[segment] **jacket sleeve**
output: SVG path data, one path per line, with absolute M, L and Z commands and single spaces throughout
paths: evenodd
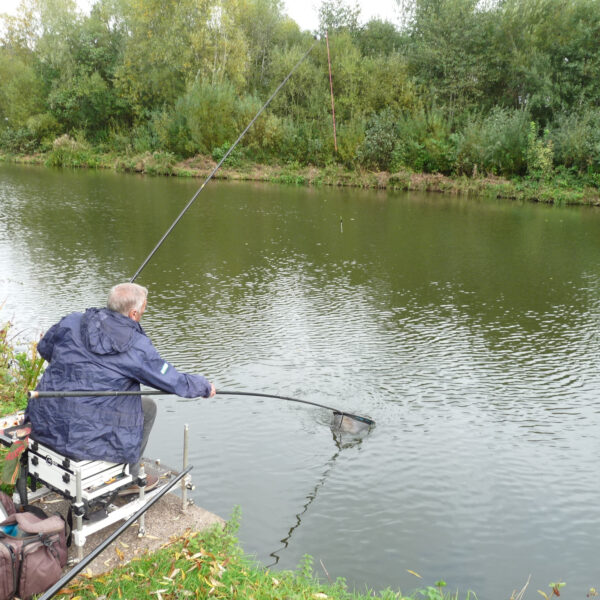
M 130 363 L 130 371 L 129 375 L 141 383 L 157 389 L 169 392 L 182 397 L 192 398 L 197 397 L 209 397 L 211 390 L 211 382 L 203 376 L 183 373 L 179 371 L 172 365 L 161 358 L 149 339 L 145 336 L 140 336 L 129 353 Z
M 47 362 L 51 361 L 56 335 L 58 331 L 60 323 L 57 323 L 50 328 L 38 343 L 37 348 L 38 352 Z

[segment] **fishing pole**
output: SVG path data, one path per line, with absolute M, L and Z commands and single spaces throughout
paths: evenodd
M 350 413 L 339 409 L 311 401 L 284 396 L 254 392 L 217 390 L 215 394 L 224 395 L 248 396 L 270 398 L 316 406 L 333 412 L 339 423 L 337 427 L 341 428 L 344 418 L 347 418 L 358 423 L 364 427 L 370 427 L 374 425 L 375 421 L 369 417 Z M 165 395 L 171 393 L 160 390 L 147 390 L 143 391 L 137 390 L 125 391 L 43 391 L 32 390 L 27 393 L 28 398 L 61 397 L 92 397 L 115 396 L 142 395 Z
M 319 41 L 319 37 L 315 36 L 315 41 L 302 57 L 295 65 L 256 114 L 222 158 L 205 180 L 165 233 L 129 281 L 133 283 L 140 273 L 145 267 L 165 240 L 193 203 L 204 188 L 244 136 L 253 124 L 289 79 L 296 70 L 304 61 Z
M 190 465 L 167 484 L 153 497 L 149 500 L 124 523 L 107 538 L 86 556 L 83 560 L 78 563 L 42 595 L 38 597 L 38 600 L 48 600 L 53 597 L 68 583 L 77 575 L 105 549 L 145 512 L 177 484 L 194 467 Z

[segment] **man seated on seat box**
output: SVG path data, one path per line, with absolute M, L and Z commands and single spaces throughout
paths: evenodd
M 74 312 L 50 328 L 38 344 L 38 352 L 49 364 L 36 389 L 42 391 L 140 391 L 140 383 L 184 397 L 211 397 L 215 395 L 215 387 L 204 376 L 181 373 L 161 358 L 139 323 L 147 304 L 147 289 L 134 283 L 121 283 L 110 290 L 106 309 L 91 308 L 82 313 Z M 101 460 L 117 463 L 129 463 L 132 476 L 137 479 L 141 461 L 156 415 L 156 404 L 150 397 L 132 396 L 91 396 L 30 398 L 25 417 L 31 421 L 33 439 L 75 460 Z M 158 478 L 147 476 L 147 490 L 156 485 Z M 133 486 L 124 491 L 134 493 L 138 486 Z

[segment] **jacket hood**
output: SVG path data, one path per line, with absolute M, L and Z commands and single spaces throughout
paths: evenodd
M 100 309 L 90 308 L 85 311 L 81 321 L 81 333 L 82 339 L 87 349 L 96 354 L 103 355 L 117 354 L 128 351 L 133 346 L 135 331 L 141 331 L 141 326 L 135 321 L 121 314 L 105 308 Z

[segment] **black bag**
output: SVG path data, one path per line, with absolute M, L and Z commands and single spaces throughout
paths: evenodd
M 16 596 L 25 600 L 48 589 L 59 580 L 67 560 L 67 552 L 65 523 L 60 515 L 46 516 L 39 508 L 34 512 L 12 512 L 0 525 L 0 600 L 8 600 Z M 11 504 L 1 497 L 6 495 L 0 491 L 0 504 L 6 509 Z

